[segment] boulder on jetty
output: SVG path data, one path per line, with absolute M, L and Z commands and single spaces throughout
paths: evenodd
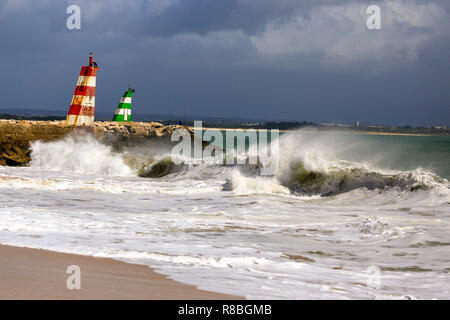
M 186 127 L 178 125 L 172 125 L 166 126 L 160 123 L 156 122 L 127 122 L 125 123 L 121 122 L 94 122 L 94 129 L 96 134 L 103 134 L 118 135 L 124 137 L 161 137 L 170 136 L 176 129 L 181 128 L 185 128 L 190 131 L 191 130 Z
M 27 165 L 30 160 L 30 142 L 37 140 L 46 141 L 53 141 L 61 139 L 67 135 L 79 130 L 80 127 L 69 126 L 65 124 L 65 121 L 41 121 L 19 120 L 4 120 L 0 119 L 0 165 L 15 166 L 22 166 Z M 90 130 L 94 136 L 102 142 L 112 145 L 115 150 L 119 151 L 125 146 L 131 146 L 141 143 L 145 141 L 154 140 L 164 143 L 170 142 L 170 136 L 176 129 L 183 128 L 187 130 L 192 134 L 192 130 L 186 127 L 178 125 L 174 125 L 166 126 L 157 122 L 107 122 L 97 121 Z

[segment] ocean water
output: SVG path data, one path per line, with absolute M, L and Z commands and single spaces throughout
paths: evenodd
M 159 148 L 155 150 L 148 146 L 130 148 L 118 153 L 90 137 L 67 138 L 56 142 L 32 144 L 32 161 L 28 167 L 0 167 L 0 243 L 112 258 L 151 266 L 174 279 L 205 289 L 260 299 L 445 299 L 450 296 L 450 137 L 384 136 L 349 134 L 324 134 L 299 131 L 280 135 L 280 163 L 275 177 L 258 176 L 256 168 L 241 166 L 221 166 L 205 160 L 200 166 L 187 159 L 162 178 L 142 178 L 137 175 L 138 168 L 129 164 L 148 158 L 164 158 L 170 151 Z

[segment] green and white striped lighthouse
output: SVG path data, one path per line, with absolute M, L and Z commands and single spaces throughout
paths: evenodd
M 114 115 L 112 121 L 126 122 L 130 122 L 131 120 L 131 106 L 132 94 L 134 94 L 135 90 L 131 88 L 129 88 L 123 95 L 118 106 Z

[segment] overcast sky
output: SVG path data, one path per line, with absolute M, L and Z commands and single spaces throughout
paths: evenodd
M 310 0 L 108 0 L 63 1 L 59 0 L 0 0 L 0 54 L 2 99 L 0 108 L 34 108 L 58 110 L 68 110 L 80 68 L 88 62 L 89 51 L 94 51 L 94 58 L 101 68 L 97 75 L 96 109 L 113 114 L 123 92 L 130 86 L 136 89 L 133 108 L 136 113 L 178 114 L 321 122 L 352 122 L 359 120 L 364 123 L 427 125 L 450 125 L 450 0 L 388 0 L 382 1 Z M 71 3 L 81 7 L 81 30 L 68 30 L 66 26 L 66 9 Z M 367 6 L 376 3 L 381 7 L 381 30 L 367 30 Z

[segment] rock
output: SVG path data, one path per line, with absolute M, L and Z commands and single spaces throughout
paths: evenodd
M 29 152 L 30 142 L 35 140 L 48 141 L 59 140 L 71 132 L 73 132 L 74 127 L 65 125 L 65 121 L 48 121 L 6 120 L 0 119 L 0 165 L 17 166 L 25 166 L 31 160 Z M 129 122 L 125 123 L 102 121 L 96 121 L 92 127 L 95 137 L 101 141 L 112 145 L 114 150 L 120 150 L 125 146 L 139 145 L 150 139 L 160 141 L 159 143 L 167 146 L 170 142 L 170 135 L 178 128 L 184 128 L 193 134 L 192 130 L 182 126 L 166 126 L 157 122 Z
M 59 139 L 63 137 L 72 130 L 70 127 L 64 127 L 56 125 L 46 124 L 44 122 L 34 121 L 28 121 L 10 122 L 0 121 L 0 165 L 17 166 L 22 166 L 27 164 L 31 160 L 29 153 L 30 142 L 35 140 L 50 141 Z

